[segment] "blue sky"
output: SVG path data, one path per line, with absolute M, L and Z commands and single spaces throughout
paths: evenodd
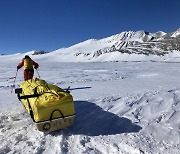
M 180 0 L 0 0 L 0 54 L 9 54 L 21 52 L 27 52 L 31 50 L 41 50 L 52 51 L 63 47 L 67 47 L 91 38 L 100 39 L 106 37 L 125 31 L 134 30 L 132 31 L 143 30 L 154 32 L 161 30 L 165 32 L 171 32 L 180 27 Z

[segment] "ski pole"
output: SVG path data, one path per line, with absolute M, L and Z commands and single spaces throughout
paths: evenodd
M 38 70 L 36 69 L 39 79 L 40 77 Z
M 13 90 L 13 89 L 15 86 L 15 82 L 17 75 L 18 71 L 17 69 L 16 74 L 14 78 L 14 81 L 12 87 L 11 94 Z

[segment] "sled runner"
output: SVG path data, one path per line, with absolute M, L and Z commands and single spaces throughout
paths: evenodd
M 38 130 L 41 131 L 45 132 L 49 132 L 61 129 L 68 127 L 74 122 L 75 118 L 75 114 L 73 98 L 71 94 L 70 94 L 68 90 L 65 91 L 57 86 L 50 84 L 43 80 L 36 78 L 37 79 L 32 79 L 25 81 L 21 82 L 20 88 L 15 89 L 15 93 L 17 94 L 18 98 L 24 106 L 27 111 L 36 125 Z

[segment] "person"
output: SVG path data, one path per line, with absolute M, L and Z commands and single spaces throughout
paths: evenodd
M 25 81 L 33 78 L 34 72 L 34 68 L 36 69 L 39 67 L 39 64 L 34 61 L 27 55 L 25 55 L 25 56 L 20 63 L 19 63 L 17 67 L 17 72 L 23 65 L 24 67 L 24 79 Z M 33 65 L 34 67 L 33 69 Z

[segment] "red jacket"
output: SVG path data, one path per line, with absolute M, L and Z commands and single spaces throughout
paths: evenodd
M 23 59 L 22 62 L 21 61 L 18 65 L 20 69 L 23 65 L 24 66 L 24 70 L 29 69 L 33 69 L 33 65 L 36 69 L 37 68 L 39 67 L 39 64 L 35 62 L 31 59 L 29 58 L 25 58 L 27 59 Z

